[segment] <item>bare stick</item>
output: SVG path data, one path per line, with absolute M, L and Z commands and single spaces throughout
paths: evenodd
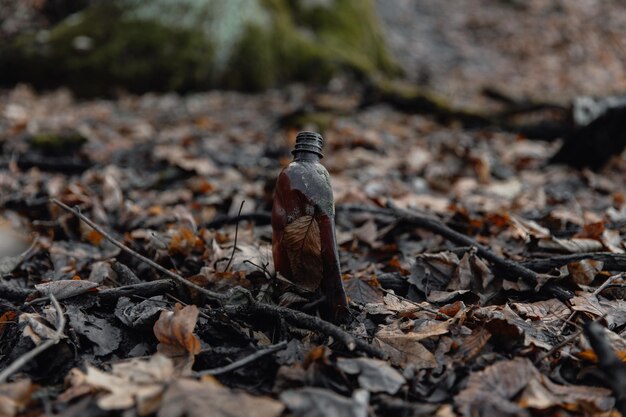
M 579 329 L 573 334 L 564 339 L 551 348 L 550 350 L 541 355 L 534 361 L 535 365 L 539 364 L 541 362 L 556 352 L 563 347 L 576 339 L 583 333 L 583 328 Z
M 228 262 L 223 272 L 226 272 L 230 266 L 234 257 L 237 245 L 238 232 L 239 224 L 239 219 L 236 223 L 235 235 L 234 239 L 233 250 L 230 257 Z M 238 213 L 238 220 L 241 215 L 241 212 L 245 202 L 245 200 L 242 200 Z
M 160 272 L 181 283 L 196 290 L 206 296 L 212 299 L 221 301 L 227 299 L 228 295 L 210 291 L 194 283 L 187 280 L 181 276 L 165 268 L 148 258 L 131 249 L 114 238 L 100 227 L 75 209 L 70 207 L 56 199 L 51 199 L 52 202 L 65 210 L 72 213 L 89 226 L 95 230 L 117 247 L 149 265 Z
M 55 297 L 51 293 L 50 298 L 56 311 L 57 320 L 55 327 L 56 327 L 56 331 L 53 337 L 41 343 L 31 350 L 13 362 L 0 373 L 0 383 L 5 383 L 8 377 L 12 375 L 37 356 L 60 341 L 63 336 L 63 334 L 66 322 L 62 309 Z
M 212 375 L 219 375 L 236 370 L 249 364 L 259 359 L 264 356 L 283 349 L 287 346 L 287 341 L 282 341 L 263 349 L 259 350 L 252 354 L 233 362 L 228 365 L 220 367 L 197 372 L 196 373 L 197 376 Z
M 373 356 L 380 358 L 386 358 L 386 353 L 378 349 L 361 339 L 356 338 L 351 334 L 337 326 L 318 317 L 314 316 L 295 310 L 279 306 L 254 301 L 249 304 L 232 310 L 234 312 L 246 312 L 264 314 L 285 320 L 295 326 L 319 332 L 332 337 L 346 346 L 351 351 L 358 350 Z
M 618 273 L 620 274 L 613 275 L 609 277 L 606 281 L 595 290 L 592 294 L 597 297 L 603 290 L 609 286 L 615 281 L 622 278 L 626 275 L 625 273 Z

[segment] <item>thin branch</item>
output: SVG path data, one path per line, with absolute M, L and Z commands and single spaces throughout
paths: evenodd
M 93 222 L 77 210 L 68 206 L 57 199 L 51 199 L 52 202 L 65 210 L 73 214 L 104 237 L 113 244 L 125 252 L 144 262 L 158 271 L 175 280 L 187 286 L 192 288 L 206 296 L 215 300 L 222 301 L 228 298 L 228 294 L 222 294 L 208 290 L 194 283 L 187 280 L 181 276 L 165 268 L 148 258 L 131 249 L 113 237 L 102 228 Z
M 189 281 L 179 275 L 168 270 L 133 250 L 117 240 L 81 213 L 54 198 L 52 202 L 58 205 L 65 210 L 72 213 L 120 249 L 186 286 L 193 288 L 211 298 L 222 302 L 234 296 L 237 292 L 245 297 L 246 301 L 237 306 L 233 305 L 226 306 L 227 311 L 235 313 L 239 312 L 260 313 L 269 315 L 289 321 L 295 326 L 319 332 L 332 337 L 341 342 L 351 351 L 357 349 L 365 353 L 378 357 L 386 357 L 385 353 L 363 340 L 357 338 L 337 326 L 318 317 L 311 316 L 305 313 L 287 308 L 263 303 L 256 301 L 249 291 L 241 287 L 236 287 L 232 289 L 230 294 L 223 294 L 212 292 Z
M 283 349 L 287 346 L 287 341 L 282 341 L 263 349 L 259 350 L 252 354 L 233 362 L 228 365 L 220 367 L 197 372 L 196 373 L 197 376 L 212 375 L 220 375 L 243 367 L 267 355 Z
M 53 337 L 41 343 L 31 350 L 14 361 L 0 373 L 0 383 L 6 383 L 7 378 L 27 364 L 30 361 L 43 352 L 59 342 L 63 336 L 63 334 L 66 322 L 62 309 L 55 297 L 51 293 L 50 298 L 55 309 L 56 313 L 56 331 Z
M 337 326 L 318 317 L 314 316 L 295 310 L 284 307 L 254 301 L 249 304 L 238 307 L 233 306 L 231 310 L 234 313 L 253 313 L 269 315 L 286 321 L 297 327 L 303 328 L 319 332 L 332 337 L 343 344 L 351 351 L 358 350 L 373 356 L 380 358 L 386 358 L 387 354 L 371 345 L 364 340 L 355 337 L 351 334 Z
M 576 339 L 583 333 L 583 329 L 581 328 L 574 333 L 555 345 L 548 351 L 539 356 L 534 362 L 536 366 L 545 359 L 557 352 L 557 351 L 563 347 Z
M 594 296 L 598 296 L 602 291 L 608 287 L 613 284 L 613 282 L 619 279 L 622 279 L 626 274 L 622 272 L 618 274 L 610 276 L 605 282 L 601 285 L 592 293 Z
M 234 257 L 237 245 L 238 231 L 239 225 L 239 221 L 237 221 L 236 224 L 235 235 L 234 239 L 233 250 L 230 257 L 228 262 L 223 272 L 226 272 L 230 266 Z M 241 215 L 241 212 L 245 202 L 245 200 L 242 200 L 238 213 L 238 220 Z
M 626 254 L 621 253 L 599 252 L 594 252 L 592 253 L 581 253 L 575 254 L 554 256 L 547 258 L 527 260 L 521 263 L 524 266 L 529 269 L 539 272 L 547 272 L 556 268 L 559 268 L 569 263 L 588 259 L 603 262 L 604 266 L 604 269 L 612 271 L 626 271 Z
M 490 262 L 493 266 L 500 270 L 510 277 L 520 278 L 526 283 L 535 289 L 543 280 L 540 274 L 513 261 L 500 257 L 486 247 L 478 243 L 473 239 L 450 228 L 437 219 L 429 216 L 402 209 L 394 205 L 390 204 L 388 208 L 350 206 L 343 208 L 348 211 L 362 211 L 387 216 L 396 219 L 397 222 L 431 231 L 458 245 L 475 247 L 478 255 Z M 562 300 L 567 300 L 572 296 L 564 290 L 550 285 L 546 285 L 546 289 L 554 296 Z

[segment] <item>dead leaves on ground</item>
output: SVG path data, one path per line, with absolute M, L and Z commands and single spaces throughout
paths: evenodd
M 195 356 L 200 350 L 200 341 L 197 336 L 193 333 L 199 313 L 198 307 L 192 305 L 184 307 L 177 303 L 173 311 L 162 311 L 159 318 L 154 325 L 154 333 L 159 342 L 157 350 L 174 361 L 177 370 L 182 374 L 189 373 L 193 364 Z

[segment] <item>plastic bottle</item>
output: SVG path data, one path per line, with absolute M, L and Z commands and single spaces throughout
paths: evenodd
M 334 211 L 334 201 L 328 172 L 320 162 L 322 157 L 323 139 L 319 133 L 304 131 L 297 135 L 295 147 L 292 152 L 294 159 L 278 176 L 272 208 L 273 254 L 275 269 L 295 284 L 310 291 L 318 291 L 326 298 L 321 311 L 323 317 L 335 322 L 344 322 L 348 316 L 347 300 L 342 282 L 335 232 Z

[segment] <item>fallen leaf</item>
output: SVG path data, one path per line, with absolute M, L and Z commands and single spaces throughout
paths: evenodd
M 171 360 L 162 355 L 157 354 L 147 359 L 133 359 L 127 362 L 113 364 L 110 373 L 101 371 L 87 364 L 87 372 L 84 378 L 76 378 L 77 383 L 83 383 L 92 388 L 109 392 L 98 397 L 98 406 L 105 410 L 118 410 L 130 408 L 136 406 L 139 415 L 144 416 L 155 412 L 160 406 L 163 391 L 174 374 L 174 367 Z
M 323 271 L 321 253 L 321 242 L 319 226 L 313 216 L 301 216 L 285 227 L 283 238 L 283 244 L 288 256 L 293 276 L 292 281 L 296 284 L 310 291 L 314 291 L 319 287 L 322 277 Z
M 573 279 L 575 283 L 585 285 L 590 285 L 594 279 L 596 275 L 602 271 L 604 264 L 603 262 L 590 259 L 586 259 L 580 261 L 568 263 L 567 265 L 567 269 Z
M 437 365 L 437 361 L 434 355 L 418 341 L 426 337 L 416 333 L 404 333 L 400 330 L 395 330 L 383 329 L 377 333 L 374 339 L 374 343 L 389 355 L 391 361 L 395 366 L 405 367 L 409 365 L 413 365 L 418 368 L 435 368 Z
M 159 318 L 155 323 L 153 327 L 154 334 L 159 342 L 157 349 L 159 352 L 173 359 L 176 365 L 177 370 L 184 374 L 190 371 L 193 364 L 195 355 L 200 351 L 200 341 L 197 336 L 193 333 L 199 313 L 198 308 L 194 305 L 190 305 L 183 307 L 177 303 L 173 311 L 162 311 Z
M 416 262 L 411 271 L 411 276 L 407 279 L 421 291 L 428 295 L 433 291 L 442 291 L 447 287 L 459 263 L 459 259 L 454 253 L 448 252 L 442 252 L 435 254 L 422 254 L 417 257 Z
M 284 391 L 279 397 L 293 413 L 294 417 L 368 417 L 369 393 L 365 390 L 355 390 L 351 398 L 343 397 L 331 391 L 320 388 L 308 387 L 299 389 Z
M 279 417 L 285 408 L 282 403 L 268 397 L 255 396 L 242 392 L 237 392 L 221 385 L 216 380 L 210 379 L 199 381 L 187 379 L 179 379 L 170 384 L 163 397 L 161 406 L 156 417 L 231 417 L 235 416 L 258 417 Z
M 401 387 L 405 382 L 405 378 L 385 361 L 367 358 L 338 358 L 337 363 L 338 368 L 344 372 L 350 374 L 359 374 L 358 379 L 360 387 L 374 393 L 379 392 L 385 392 L 392 395 L 398 392 Z
M 22 379 L 11 383 L 0 384 L 0 416 L 5 417 L 13 417 L 21 414 L 31 400 L 32 395 L 36 389 L 36 388 L 29 379 Z
M 93 352 L 97 356 L 104 356 L 109 354 L 118 349 L 122 338 L 122 331 L 105 319 L 101 318 L 85 313 L 81 309 L 74 305 L 69 305 L 66 312 L 69 319 L 70 326 L 79 334 L 86 338 L 94 344 Z
M 379 288 L 375 288 L 363 279 L 357 276 L 350 276 L 346 279 L 344 275 L 343 283 L 346 293 L 349 300 L 360 304 L 375 303 L 382 303 L 383 299 L 383 295 Z
M 97 283 L 84 280 L 75 280 L 64 280 L 52 281 L 47 283 L 35 285 L 36 290 L 43 296 L 47 296 L 54 295 L 59 300 L 70 298 L 87 292 L 93 290 L 100 285 Z
M 489 416 L 503 414 L 510 414 L 515 415 L 525 408 L 534 408 L 542 410 L 557 406 L 564 408 L 569 411 L 586 409 L 582 404 L 591 405 L 596 411 L 605 412 L 611 409 L 615 403 L 610 390 L 604 388 L 566 385 L 555 384 L 537 370 L 530 360 L 523 358 L 516 358 L 512 360 L 502 361 L 488 367 L 481 371 L 471 374 L 466 387 L 455 398 L 455 403 L 464 416 Z

